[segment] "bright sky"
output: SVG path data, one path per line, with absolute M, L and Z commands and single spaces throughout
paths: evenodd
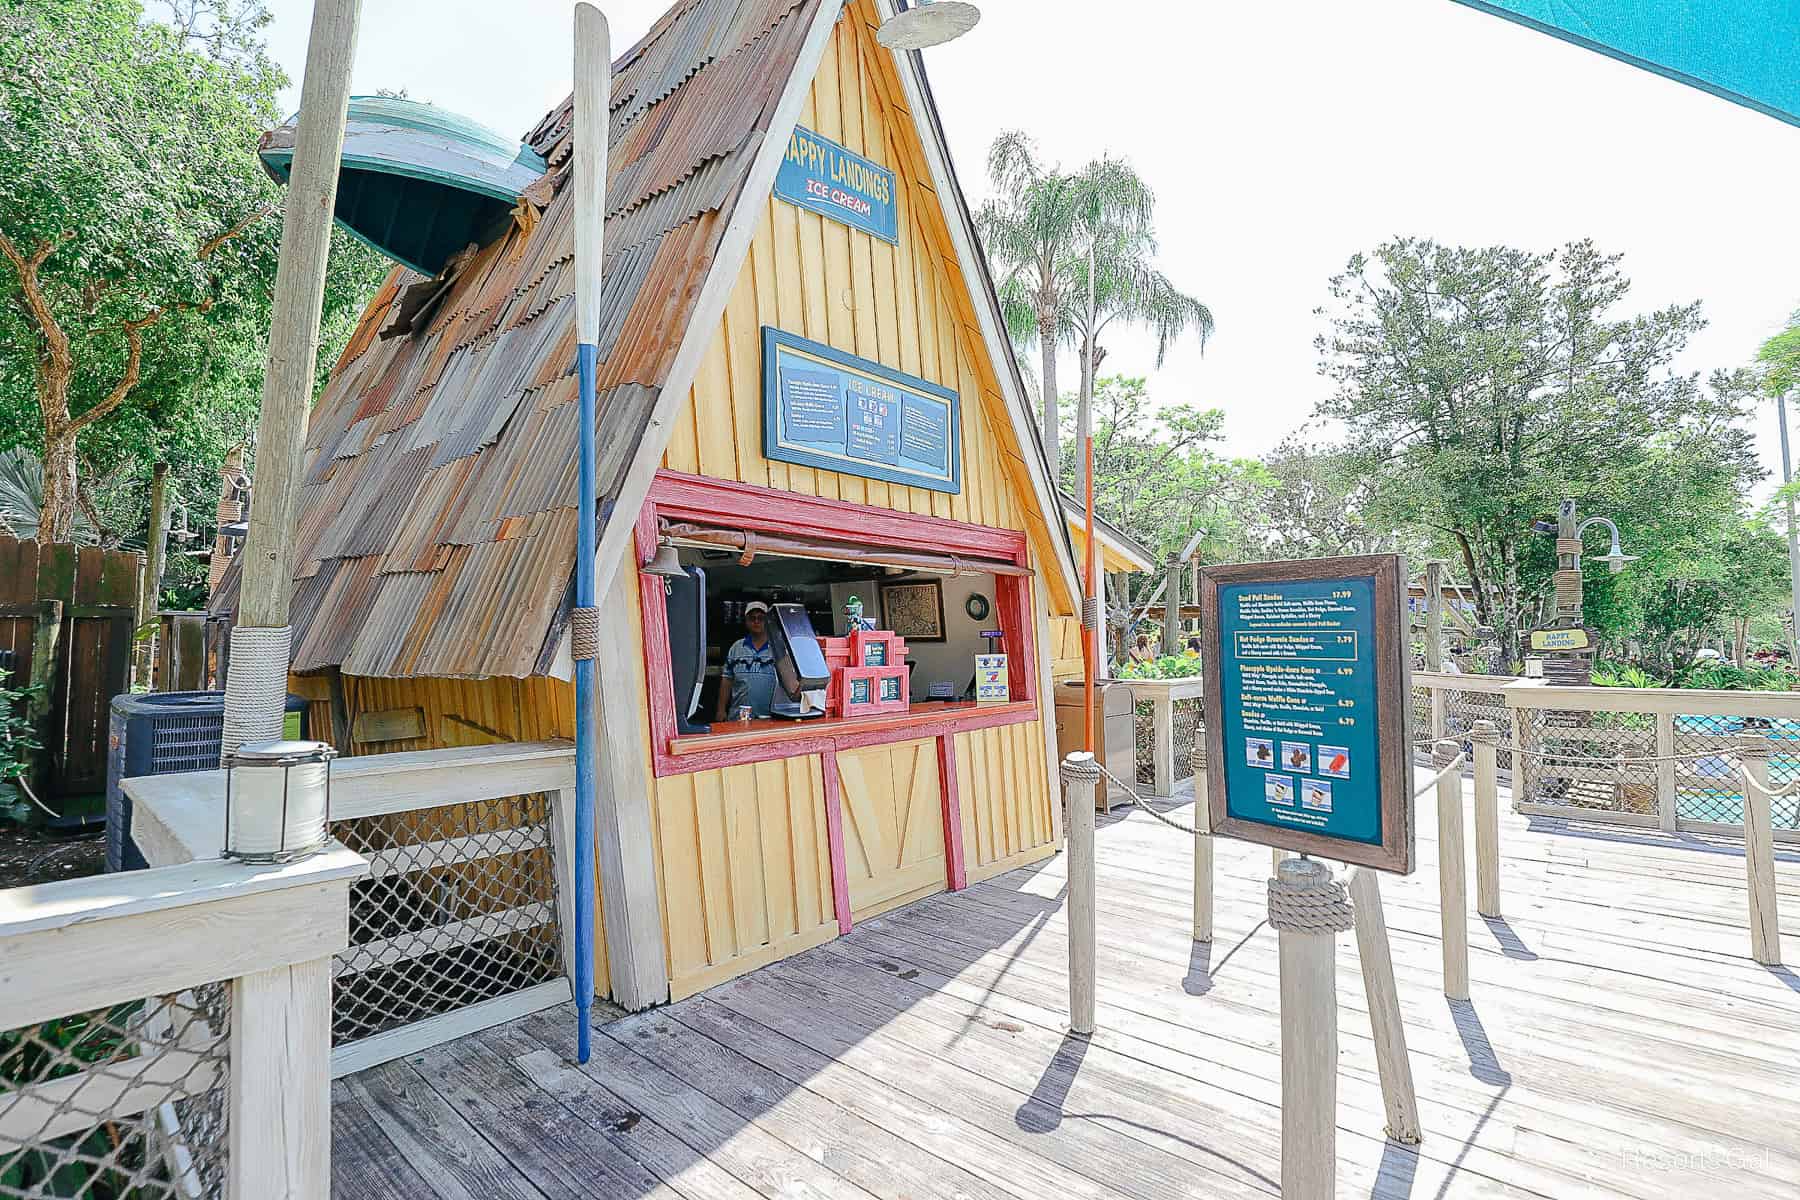
M 1800 220 L 1800 129 L 1446 0 L 1226 4 L 1219 0 L 983 0 L 984 19 L 972 35 L 928 53 L 928 66 L 965 190 L 976 204 L 987 192 L 985 149 L 1001 129 L 1025 128 L 1050 159 L 1073 167 L 1103 152 L 1127 157 L 1156 190 L 1164 270 L 1213 309 L 1218 331 L 1204 351 L 1185 343 L 1152 378 L 1155 399 L 1223 408 L 1228 452 L 1258 455 L 1303 423 L 1326 390 L 1312 348 L 1327 279 L 1353 254 L 1397 233 L 1545 250 L 1582 235 L 1624 256 L 1635 310 L 1700 298 L 1711 322 L 1683 363 L 1690 370 L 1742 365 L 1800 302 Z M 354 88 L 400 90 L 520 135 L 570 90 L 570 1 L 560 0 L 375 0 L 365 3 Z M 311 0 L 273 0 L 272 52 L 297 79 L 303 62 Z M 615 53 L 633 43 L 666 7 L 665 0 L 610 0 Z M 1114 335 L 1105 369 L 1152 374 L 1154 346 L 1145 339 Z M 1757 421 L 1764 466 L 1780 469 L 1771 407 Z

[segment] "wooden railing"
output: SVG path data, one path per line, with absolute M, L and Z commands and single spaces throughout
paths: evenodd
M 217 860 L 0 891 L 0 1198 L 15 1200 L 44 1195 L 125 1195 L 160 1198 L 223 1195 L 234 1200 L 324 1200 L 329 1191 L 329 994 L 331 958 L 345 946 L 349 888 L 368 868 L 362 857 L 336 846 L 302 863 L 256 868 Z
M 1204 691 L 1201 677 L 1172 679 L 1131 679 L 1119 685 L 1130 689 L 1135 706 L 1149 706 L 1147 739 L 1140 720 L 1137 735 L 1140 753 L 1147 740 L 1150 751 L 1150 770 L 1139 774 L 1138 783 L 1150 785 L 1158 796 L 1171 796 L 1177 784 L 1192 777 L 1191 756 L 1194 740 L 1201 726 L 1200 701 Z
M 1742 836 L 1745 802 L 1738 740 L 1747 734 L 1768 741 L 1770 782 L 1777 791 L 1800 779 L 1800 693 L 1612 688 L 1549 685 L 1540 679 L 1414 672 L 1414 736 L 1422 742 L 1435 738 L 1466 739 L 1476 720 L 1494 720 L 1501 733 L 1498 769 L 1510 771 L 1515 811 L 1685 832 Z M 1772 807 L 1773 836 L 1779 841 L 1800 842 L 1800 799 L 1781 796 Z
M 332 1076 L 375 1065 L 570 999 L 567 967 L 573 960 L 571 822 L 573 795 L 573 748 L 566 742 L 482 746 L 337 759 L 332 768 L 331 817 L 333 835 L 369 860 L 370 872 L 351 892 L 347 941 L 332 962 Z M 223 836 L 224 781 L 219 771 L 132 779 L 124 785 L 134 804 L 133 837 L 152 864 L 215 856 Z

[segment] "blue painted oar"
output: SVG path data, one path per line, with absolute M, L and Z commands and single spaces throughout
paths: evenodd
M 610 87 L 610 32 L 605 16 L 592 4 L 578 3 L 575 8 L 574 43 L 573 161 L 579 439 L 578 537 L 575 608 L 592 610 L 596 605 L 596 539 L 598 512 L 596 484 L 596 386 Z M 595 659 L 579 647 L 574 665 L 576 694 L 576 795 L 573 836 L 575 936 L 574 993 L 578 1016 L 577 1061 L 585 1064 L 590 1058 L 590 1028 L 594 981 L 595 915 L 595 820 L 598 732 Z

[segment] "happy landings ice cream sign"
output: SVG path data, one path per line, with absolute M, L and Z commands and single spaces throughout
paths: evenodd
M 894 245 L 899 241 L 894 172 L 814 132 L 797 126 L 794 130 L 776 178 L 774 195 L 795 205 L 863 231 Z

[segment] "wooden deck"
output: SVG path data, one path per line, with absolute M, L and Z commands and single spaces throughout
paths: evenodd
M 1090 1043 L 1067 1036 L 1062 856 L 867 922 L 846 937 L 675 1005 L 605 1025 L 587 1068 L 571 1066 L 571 1011 L 563 1008 L 339 1081 L 334 1090 L 334 1195 L 350 1200 L 730 1197 L 1027 1200 L 1271 1195 L 1279 1191 L 1279 1081 L 1274 934 L 1263 924 L 1267 850 L 1220 842 L 1217 939 L 1208 949 L 1189 940 L 1190 841 L 1139 813 L 1102 818 L 1099 836 L 1100 1030 Z M 1453 1005 L 1440 992 L 1435 840 L 1423 828 L 1416 874 L 1382 881 L 1426 1138 L 1418 1152 L 1386 1141 L 1353 936 L 1340 937 L 1340 1195 L 1404 1198 L 1462 1196 L 1800 1197 L 1800 973 L 1749 961 L 1742 853 L 1721 843 L 1525 818 L 1503 814 L 1505 921 L 1471 920 L 1473 1002 Z M 1778 854 L 1787 953 L 1800 959 L 1800 852 Z

